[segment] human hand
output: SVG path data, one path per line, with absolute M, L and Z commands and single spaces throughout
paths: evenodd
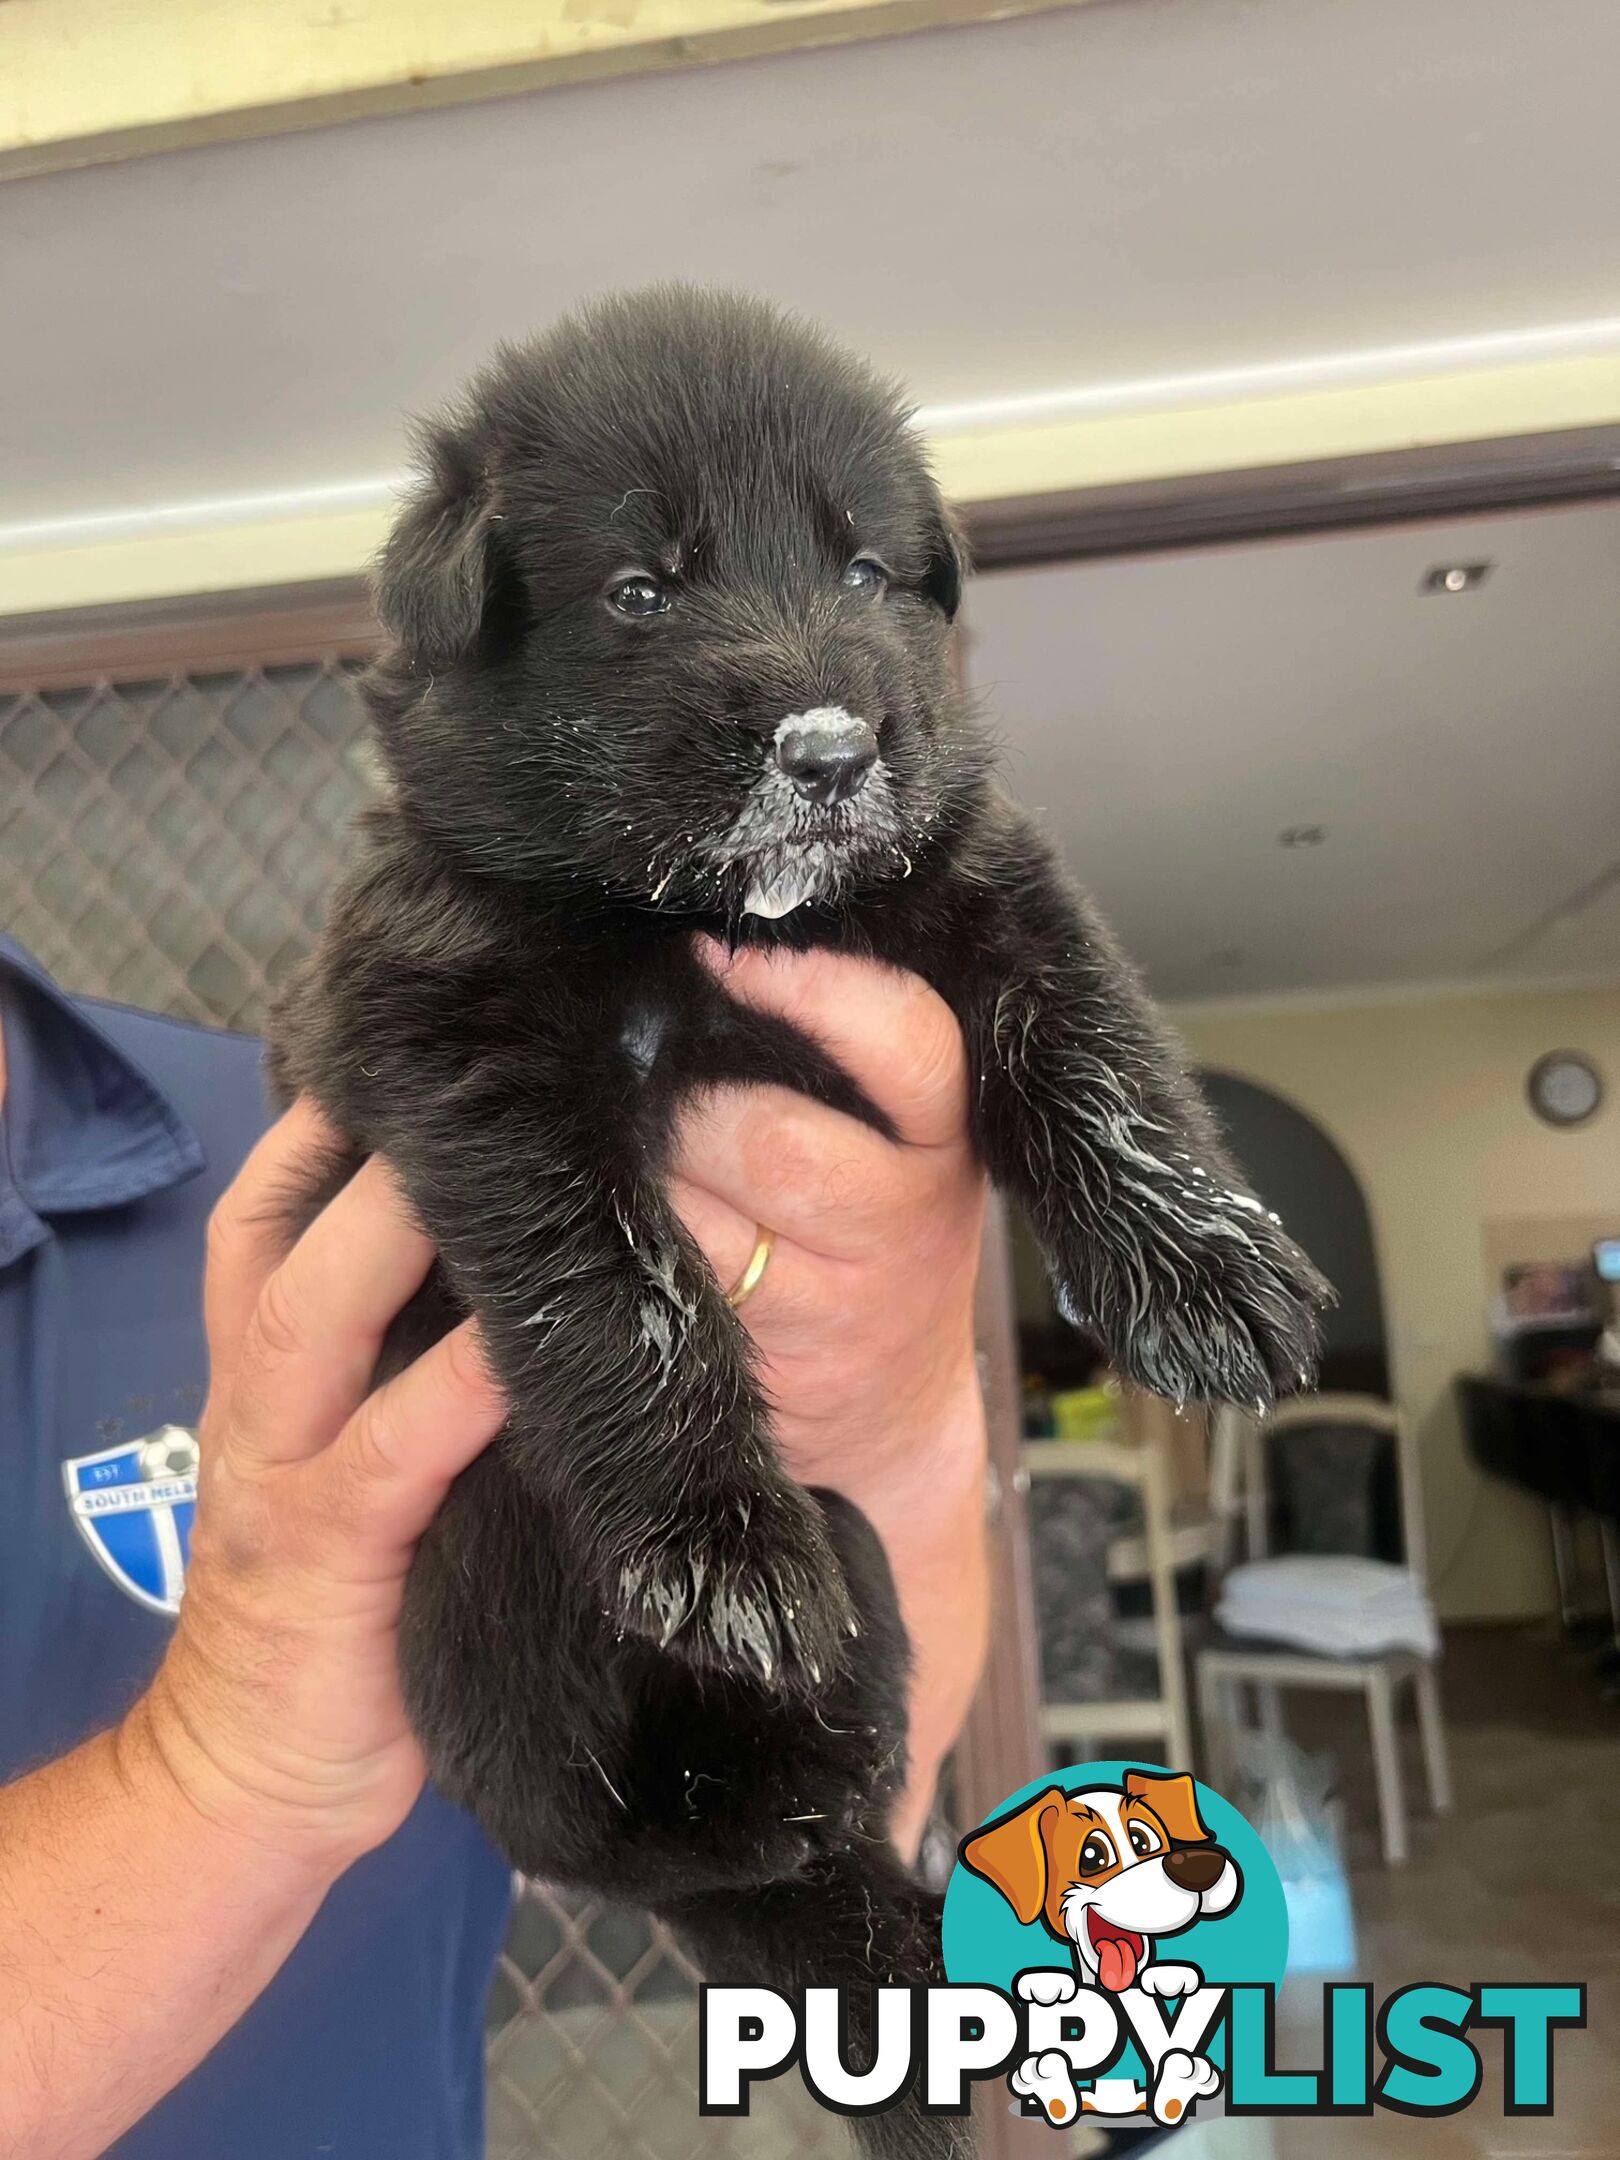
M 465 1323 L 394 1379 L 374 1390 L 371 1379 L 386 1328 L 427 1274 L 433 1255 L 385 1162 L 369 1161 L 288 1252 L 277 1211 L 330 1134 L 312 1107 L 300 1102 L 261 1141 L 214 1214 L 205 1297 L 212 1380 L 200 1431 L 200 1492 L 179 1626 L 151 1688 L 128 1720 L 130 1745 L 156 1753 L 187 1799 L 212 1822 L 313 1871 L 334 1874 L 397 1829 L 422 1788 L 426 1766 L 406 1720 L 396 1663 L 396 1633 L 409 1557 L 454 1477 L 499 1430 L 505 1407 L 479 1356 L 474 1323 Z
M 795 1477 L 841 1491 L 863 1508 L 885 1544 L 912 1647 L 910 1784 L 891 1826 L 902 1852 L 914 1850 L 925 1822 L 939 1764 L 954 1742 L 977 1682 L 989 1620 L 984 1524 L 987 1435 L 974 1354 L 973 1307 L 986 1188 L 967 1136 L 967 1064 L 958 1026 L 944 1001 L 917 978 L 834 953 L 737 952 L 700 940 L 700 952 L 734 998 L 785 1018 L 820 1041 L 897 1127 L 899 1143 L 784 1088 L 724 1088 L 689 1107 L 681 1120 L 672 1197 L 724 1284 L 739 1280 L 764 1225 L 776 1238 L 765 1273 L 739 1310 L 758 1348 L 776 1436 Z
M 862 1504 L 892 1487 L 920 1490 L 967 1437 L 959 1427 L 963 1392 L 976 1396 L 972 1315 L 986 1188 L 968 1139 L 966 1061 L 959 1028 L 944 1001 L 918 978 L 826 950 L 795 954 L 745 948 L 732 955 L 708 939 L 699 950 L 736 1000 L 783 1018 L 818 1040 L 895 1124 L 899 1144 L 786 1088 L 725 1087 L 690 1105 L 681 1120 L 672 1193 L 679 1210 L 725 1284 L 740 1278 L 762 1227 L 776 1238 L 765 1273 L 741 1311 L 760 1353 L 778 1441 L 795 1476 L 842 1490 Z

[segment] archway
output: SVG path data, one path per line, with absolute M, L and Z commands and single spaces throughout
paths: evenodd
M 1389 1370 L 1381 1284 L 1368 1209 L 1358 1179 L 1336 1144 L 1314 1120 L 1292 1103 L 1258 1083 L 1214 1070 L 1198 1076 L 1237 1160 L 1264 1204 L 1275 1211 L 1337 1292 L 1338 1304 L 1324 1316 L 1320 1388 L 1388 1395 Z

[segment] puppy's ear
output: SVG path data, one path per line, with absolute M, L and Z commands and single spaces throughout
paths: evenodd
M 1124 1785 L 1127 1795 L 1144 1800 L 1152 1807 L 1172 1839 L 1179 1843 L 1209 1842 L 1211 1835 L 1198 1813 L 1194 1781 L 1186 1774 L 1164 1775 L 1134 1771 L 1126 1774 Z
M 959 1854 L 964 1865 L 990 1883 L 1011 1906 L 1021 1924 L 1029 1924 L 1042 1914 L 1048 1887 L 1048 1846 L 1045 1826 L 1065 1806 L 1065 1795 L 1052 1787 L 1015 1813 L 984 1827 L 964 1841 Z
M 968 571 L 968 558 L 965 540 L 958 525 L 942 504 L 936 508 L 929 536 L 929 554 L 923 580 L 924 591 L 949 621 L 954 621 L 960 605 L 963 583 Z
M 487 482 L 472 445 L 448 425 L 424 427 L 418 439 L 423 480 L 399 517 L 382 555 L 375 578 L 375 596 L 382 621 L 412 659 L 429 667 L 447 665 L 470 656 L 478 645 L 494 590 L 495 568 Z

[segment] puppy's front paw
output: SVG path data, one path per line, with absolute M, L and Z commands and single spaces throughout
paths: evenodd
M 1182 1295 L 1164 1308 L 1163 1343 L 1172 1368 L 1192 1383 L 1183 1392 L 1194 1397 L 1268 1407 L 1274 1399 L 1309 1388 L 1314 1377 L 1318 1345 L 1317 1316 L 1334 1294 L 1303 1252 L 1290 1240 L 1275 1217 L 1257 1210 L 1238 1213 L 1227 1234 L 1218 1234 L 1204 1251 L 1193 1255 L 1195 1270 Z
M 1019 1974 L 1015 1981 L 1016 1992 L 1023 2000 L 1049 2007 L 1073 2000 L 1078 1992 L 1077 1978 L 1073 1971 L 1056 1968 L 1030 1969 Z
M 1077 1276 L 1059 1270 L 1060 1302 L 1068 1317 L 1102 1334 L 1120 1371 L 1143 1387 L 1174 1401 L 1230 1401 L 1264 1409 L 1276 1398 L 1310 1386 L 1317 1352 L 1317 1315 L 1334 1293 L 1274 1217 L 1248 1195 L 1220 1187 L 1213 1176 L 1189 1169 L 1174 1202 L 1132 1217 L 1133 1237 L 1102 1257 L 1091 1250 Z
M 849 1647 L 857 1626 L 843 1574 L 813 1503 L 798 1488 L 784 1485 L 668 1528 L 656 1547 L 645 1549 L 622 1568 L 618 1587 L 623 1624 L 699 1668 L 752 1675 L 764 1683 L 820 1687 Z

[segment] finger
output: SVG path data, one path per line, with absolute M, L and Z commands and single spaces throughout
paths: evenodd
M 716 939 L 701 937 L 695 941 L 698 958 L 718 975 L 728 996 L 785 1020 L 817 1040 L 890 1118 L 902 1137 L 916 1145 L 946 1145 L 960 1140 L 966 1131 L 968 1069 L 959 1027 L 945 1000 L 919 978 L 847 955 L 818 950 L 798 954 L 748 946 L 730 954 Z
M 384 1159 L 373 1156 L 317 1218 L 266 1281 L 246 1332 L 230 1397 L 231 1433 L 265 1459 L 287 1462 L 329 1445 L 370 1392 L 378 1358 L 389 1326 L 425 1278 L 434 1258 L 433 1244 L 414 1221 L 396 1177 Z
M 729 1290 L 741 1276 L 750 1259 L 760 1233 L 758 1224 L 730 1202 L 677 1171 L 669 1181 L 669 1200 L 704 1255 L 722 1287 Z
M 818 1254 L 774 1227 L 765 1269 L 738 1309 L 739 1318 L 767 1357 L 774 1357 L 811 1335 L 824 1335 L 829 1317 L 840 1311 L 850 1294 L 849 1270 L 840 1257 Z M 718 1196 L 677 1176 L 670 1181 L 670 1198 L 709 1261 L 722 1290 L 729 1295 L 741 1283 L 765 1227 Z
M 914 1212 L 919 1159 L 887 1142 L 856 1121 L 782 1087 L 748 1086 L 713 1089 L 684 1108 L 676 1136 L 675 1173 L 687 1185 L 709 1195 L 752 1228 L 730 1281 L 745 1265 L 761 1227 L 829 1258 L 861 1258 L 894 1239 L 896 1218 Z M 725 1259 L 736 1258 L 736 1245 L 728 1239 Z
M 288 1202 L 317 1179 L 324 1161 L 341 1146 L 340 1137 L 308 1097 L 300 1097 L 262 1136 L 213 1210 L 208 1229 L 208 1255 L 204 1289 L 204 1317 L 209 1348 L 211 1384 L 216 1391 L 227 1388 L 241 1344 L 268 1277 L 287 1255 L 297 1233 Z
M 415 1543 L 426 1529 L 454 1478 L 480 1454 L 505 1423 L 506 1402 L 487 1365 L 476 1321 L 469 1318 L 363 1402 L 330 1451 L 325 1466 L 332 1480 L 332 1519 L 351 1550 L 351 1560 L 363 1567 L 367 1552 L 381 1559 Z

